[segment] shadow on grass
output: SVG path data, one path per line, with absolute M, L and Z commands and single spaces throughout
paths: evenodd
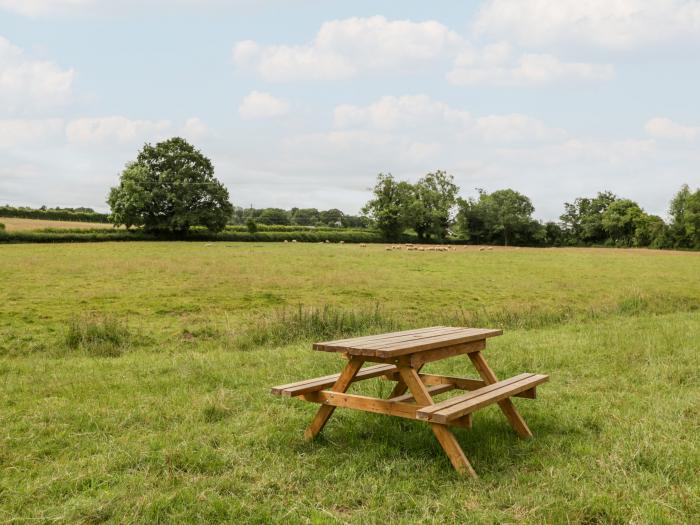
M 311 418 L 304 420 L 293 440 L 284 442 L 272 439 L 268 442 L 268 446 L 283 453 L 293 452 L 297 456 L 326 456 L 324 463 L 334 463 L 339 470 L 353 465 L 358 461 L 367 462 L 368 458 L 378 461 L 405 464 L 427 463 L 444 472 L 450 472 L 453 480 L 464 479 L 453 470 L 447 457 L 426 423 L 372 414 L 340 414 L 336 412 L 324 430 L 311 442 L 305 442 L 301 434 Z M 592 431 L 583 424 L 575 425 L 559 419 L 556 415 L 546 416 L 539 415 L 526 418 L 534 435 L 534 439 L 523 440 L 518 437 L 500 411 L 495 410 L 489 414 L 477 414 L 472 430 L 451 427 L 466 455 L 479 474 L 483 476 L 500 476 L 519 470 L 524 462 L 553 449 L 563 453 L 570 448 L 572 436 L 590 440 Z

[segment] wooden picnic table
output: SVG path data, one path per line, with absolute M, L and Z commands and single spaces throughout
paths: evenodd
M 424 421 L 429 425 L 456 470 L 478 477 L 449 427 L 454 426 L 472 428 L 472 413 L 496 402 L 519 437 L 528 438 L 533 435 L 511 400 L 512 396 L 535 399 L 537 385 L 549 380 L 547 375 L 524 373 L 499 382 L 482 354 L 487 338 L 502 335 L 502 331 L 497 329 L 467 328 L 436 326 L 426 328 L 317 343 L 313 345 L 314 350 L 340 353 L 349 361 L 340 373 L 273 387 L 272 393 L 283 396 L 301 398 L 321 405 L 305 434 L 305 439 L 313 439 L 322 429 L 337 407 L 342 407 Z M 421 373 L 422 367 L 427 363 L 463 354 L 467 355 L 482 379 L 473 379 Z M 380 376 L 396 383 L 388 399 L 346 393 L 352 383 Z M 431 396 L 457 389 L 467 392 L 436 403 Z M 366 361 L 380 364 L 362 368 Z

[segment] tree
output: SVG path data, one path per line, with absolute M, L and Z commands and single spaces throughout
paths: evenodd
M 668 228 L 662 218 L 656 215 L 650 215 L 645 213 L 638 219 L 635 230 L 634 237 L 634 246 L 648 246 L 654 248 L 663 248 L 669 246 L 668 232 Z
M 550 221 L 544 224 L 543 237 L 543 244 L 547 246 L 562 246 L 565 241 L 565 234 L 560 224 Z
M 269 225 L 290 225 L 290 217 L 288 212 L 282 209 L 278 208 L 266 208 L 260 213 L 259 218 L 259 222 Z
M 453 177 L 439 170 L 434 173 L 429 173 L 418 181 L 413 187 L 414 198 L 411 203 L 410 214 L 411 224 L 420 239 L 429 238 L 433 235 L 439 239 L 447 238 L 448 230 L 453 218 L 453 211 L 457 202 L 458 187 L 454 183 Z
M 670 205 L 669 214 L 671 218 L 670 232 L 674 245 L 678 247 L 693 248 L 700 248 L 700 188 L 693 193 L 685 183 L 674 197 Z
M 293 224 L 304 226 L 310 226 L 315 225 L 319 222 L 320 218 L 319 211 L 315 208 L 301 209 L 297 208 L 293 208 L 291 212 L 291 219 Z
M 337 209 L 328 209 L 330 210 L 321 211 L 319 215 L 319 219 L 321 223 L 327 226 L 334 227 L 342 226 L 344 214 L 341 210 Z
M 461 200 L 457 223 L 463 238 L 477 242 L 512 244 L 538 244 L 543 236 L 542 225 L 531 217 L 534 208 L 529 198 L 511 189 L 498 190 L 490 194 L 478 188 L 479 195 L 478 199 Z
M 155 145 L 146 144 L 139 153 L 136 160 L 128 164 L 122 173 L 119 185 L 111 189 L 107 201 L 112 211 L 110 219 L 115 225 L 142 226 L 147 232 L 185 236 L 191 226 L 204 226 L 214 232 L 222 231 L 233 212 L 227 189 L 214 177 L 214 169 L 210 160 L 182 138 L 175 137 Z
M 637 203 L 628 199 L 618 199 L 611 203 L 602 214 L 601 222 L 605 232 L 612 241 L 619 245 L 628 246 L 632 246 L 637 228 L 642 223 L 645 213 Z
M 377 175 L 377 183 L 373 189 L 374 199 L 370 200 L 363 209 L 363 212 L 372 218 L 386 239 L 391 240 L 397 240 L 406 228 L 408 224 L 408 211 L 413 198 L 413 187 L 405 181 L 397 182 L 391 174 L 381 174 Z
M 565 213 L 559 218 L 562 222 L 564 229 L 575 244 L 603 243 L 607 238 L 607 234 L 602 224 L 602 216 L 605 211 L 617 198 L 613 193 L 605 191 L 606 192 L 599 192 L 595 198 L 579 198 L 575 199 L 574 203 L 564 203 Z
M 257 232 L 258 228 L 257 229 L 257 224 L 254 219 L 251 217 L 246 220 L 246 227 L 249 233 L 253 234 Z

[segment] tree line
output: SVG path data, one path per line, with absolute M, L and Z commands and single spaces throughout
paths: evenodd
M 63 208 L 59 207 L 49 208 L 43 206 L 37 209 L 26 207 L 15 207 L 7 205 L 0 207 L 0 217 L 33 219 L 48 220 L 60 220 L 67 221 L 88 222 L 109 223 L 109 215 L 96 212 L 91 208 L 82 207 L 72 208 Z
M 373 197 L 363 209 L 387 240 L 396 241 L 408 231 L 414 231 L 420 240 L 442 240 L 454 236 L 470 243 L 483 244 L 548 246 L 586 246 L 599 245 L 625 247 L 679 248 L 700 249 L 700 188 L 692 192 L 688 185 L 683 185 L 670 202 L 669 211 L 670 222 L 666 223 L 661 217 L 646 213 L 638 203 L 606 191 L 591 197 L 581 197 L 564 204 L 564 211 L 559 220 L 543 223 L 533 218 L 535 208 L 528 197 L 512 189 L 498 190 L 490 193 L 478 188 L 476 197 L 462 198 L 452 176 L 441 170 L 428 174 L 413 184 L 397 180 L 390 174 L 379 174 L 373 190 Z
M 668 223 L 658 216 L 646 213 L 637 202 L 603 191 L 592 197 L 580 197 L 565 205 L 559 221 L 541 222 L 532 217 L 535 209 L 529 197 L 509 188 L 488 192 L 478 188 L 475 196 L 463 198 L 452 176 L 443 171 L 430 172 L 414 183 L 394 178 L 391 174 L 379 173 L 370 199 L 359 216 L 348 215 L 337 209 L 295 208 L 288 210 L 277 208 L 262 209 L 235 207 L 230 203 L 228 189 L 214 177 L 213 163 L 184 139 L 176 137 L 153 145 L 146 143 L 133 162 L 128 163 L 120 177 L 119 184 L 111 189 L 107 201 L 111 209 L 111 215 L 98 214 L 89 208 L 58 208 L 34 210 L 23 208 L 0 207 L 0 216 L 70 220 L 110 221 L 116 225 L 141 228 L 147 235 L 184 237 L 194 227 L 207 229 L 213 233 L 221 232 L 228 225 L 245 225 L 250 235 L 256 234 L 260 224 L 272 227 L 363 229 L 378 231 L 385 241 L 416 239 L 420 242 L 462 242 L 480 244 L 551 246 L 608 246 L 700 249 L 700 189 L 692 190 L 684 184 L 670 202 Z
M 363 216 L 357 216 L 346 214 L 339 209 L 319 210 L 315 208 L 299 208 L 295 207 L 288 210 L 277 208 L 265 208 L 257 209 L 252 207 L 248 208 L 234 207 L 230 223 L 236 225 L 248 225 L 252 223 L 267 225 L 316 227 L 361 228 L 370 227 L 370 218 Z

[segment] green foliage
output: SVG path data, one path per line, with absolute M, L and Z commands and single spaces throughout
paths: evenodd
M 397 182 L 391 174 L 384 174 L 380 173 L 377 177 L 377 182 L 373 190 L 374 198 L 365 205 L 363 212 L 373 219 L 377 227 L 381 232 L 385 239 L 392 241 L 398 240 L 401 235 L 411 222 L 411 208 L 415 200 L 414 193 L 412 185 L 404 181 Z
M 368 243 L 382 242 L 382 236 L 375 231 L 358 229 L 348 230 L 336 228 L 323 230 L 266 230 L 257 224 L 257 232 L 251 233 L 246 229 L 237 231 L 227 229 L 218 233 L 211 233 L 206 230 L 193 228 L 187 236 L 185 240 L 194 241 L 264 242 L 272 242 L 293 241 L 319 243 L 323 242 Z M 169 240 L 159 235 L 138 230 L 125 230 L 79 230 L 69 231 L 57 230 L 35 231 L 0 232 L 0 243 L 49 243 L 135 241 Z M 406 242 L 416 240 L 411 238 L 406 238 Z
M 602 244 L 608 239 L 602 220 L 603 214 L 607 209 L 617 198 L 612 192 L 599 192 L 595 198 L 579 198 L 575 199 L 574 203 L 564 203 L 565 213 L 561 215 L 560 219 L 566 232 L 575 243 L 588 244 Z
M 78 207 L 80 208 L 48 208 L 44 205 L 39 209 L 34 209 L 27 207 L 22 207 L 0 206 L 0 217 L 46 220 L 56 220 L 67 221 L 84 222 L 109 223 L 109 215 L 98 213 L 90 208 Z
M 438 239 L 445 239 L 453 219 L 453 211 L 457 202 L 458 187 L 454 183 L 453 177 L 445 172 L 439 170 L 434 173 L 429 173 L 418 181 L 413 187 L 413 199 L 410 205 L 410 225 L 418 235 L 419 240 L 429 239 L 433 236 Z
M 5 224 L 1 223 L 0 224 L 0 231 L 4 231 L 5 229 Z
M 674 246 L 678 247 L 700 249 L 700 187 L 693 193 L 687 185 L 683 185 L 671 202 L 669 212 L 671 218 L 670 233 L 671 239 Z
M 263 224 L 272 225 L 290 225 L 291 223 L 290 216 L 288 212 L 282 209 L 278 208 L 267 208 L 262 211 L 259 217 L 259 222 Z
M 645 214 L 638 204 L 628 199 L 617 199 L 611 203 L 601 215 L 601 223 L 604 231 L 611 240 L 618 246 L 632 246 L 638 225 L 640 225 Z
M 460 199 L 457 226 L 462 238 L 478 243 L 497 243 L 507 246 L 513 244 L 537 244 L 541 236 L 541 225 L 532 218 L 534 208 L 529 198 L 511 189 L 497 190 L 490 194 L 480 189 L 478 199 Z
M 294 225 L 307 226 L 312 226 L 318 224 L 320 221 L 320 214 L 318 210 L 314 208 L 301 209 L 297 208 L 292 208 L 291 213 L 291 220 Z
M 257 232 L 258 230 L 258 226 L 254 219 L 253 218 L 249 218 L 246 222 L 246 228 L 249 233 L 253 234 Z
M 233 209 L 229 201 L 228 191 L 214 176 L 214 169 L 210 160 L 183 139 L 176 137 L 154 145 L 146 144 L 138 155 L 136 160 L 128 165 L 122 173 L 119 186 L 112 188 L 107 200 L 112 210 L 111 220 L 117 225 L 142 226 L 146 232 L 184 236 L 192 226 L 203 226 L 214 232 L 220 231 L 224 228 Z

